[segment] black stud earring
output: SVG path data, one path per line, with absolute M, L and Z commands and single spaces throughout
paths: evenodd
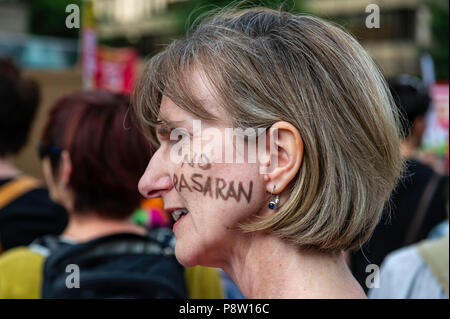
M 279 202 L 279 194 L 277 194 L 274 199 L 271 200 L 268 205 L 269 209 L 273 210 L 276 209 L 277 206 Z M 273 190 L 271 194 L 272 197 L 273 195 L 273 191 L 274 191 L 276 186 L 274 184 Z

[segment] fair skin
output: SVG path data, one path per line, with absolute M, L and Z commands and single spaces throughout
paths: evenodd
M 156 128 L 161 145 L 150 161 L 146 171 L 140 180 L 139 189 L 144 196 L 152 198 L 162 196 L 168 213 L 176 209 L 185 208 L 190 212 L 178 220 L 174 227 L 174 232 L 177 240 L 175 250 L 178 261 L 186 266 L 202 265 L 224 269 L 233 279 L 247 298 L 366 298 L 365 294 L 350 272 L 341 253 L 325 253 L 297 248 L 269 233 L 244 233 L 238 229 L 237 225 L 249 218 L 276 213 L 267 207 L 271 192 L 280 195 L 280 206 L 285 202 L 288 195 L 287 187 L 300 168 L 303 157 L 303 142 L 298 130 L 289 123 L 280 121 L 274 124 L 269 131 L 268 136 L 277 130 L 278 140 L 271 139 L 267 144 L 268 155 L 258 155 L 257 163 L 217 163 L 218 152 L 208 155 L 211 165 L 203 166 L 193 163 L 177 163 L 170 160 L 170 151 L 174 143 L 167 134 L 171 127 Z M 230 127 L 230 119 L 218 106 L 210 92 L 207 81 L 198 73 L 194 73 L 192 79 L 195 94 L 208 105 L 210 111 L 222 120 L 211 123 L 202 120 L 202 130 L 213 126 L 222 132 L 223 141 L 230 137 L 225 133 L 225 128 Z M 195 117 L 179 107 L 167 97 L 163 96 L 160 108 L 160 119 L 179 128 L 184 128 L 192 134 L 192 123 Z M 233 142 L 224 144 L 232 148 Z M 277 153 L 271 153 L 270 149 L 277 149 Z M 277 165 L 271 165 L 276 159 Z M 218 142 L 213 139 L 210 143 Z
M 74 209 L 74 195 L 69 185 L 70 176 L 72 169 L 70 155 L 67 151 L 63 151 L 58 169 L 57 176 L 54 175 L 48 158 L 43 158 L 42 163 L 43 173 L 49 189 L 51 199 L 65 207 L 69 215 L 69 221 L 67 227 L 61 235 L 77 242 L 85 242 L 103 236 L 124 232 L 145 235 L 146 231 L 144 228 L 136 225 L 127 218 L 119 220 L 117 219 L 108 219 L 98 214 L 95 210 L 79 212 Z

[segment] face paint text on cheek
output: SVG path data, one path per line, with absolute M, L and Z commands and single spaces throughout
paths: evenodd
M 188 156 L 185 156 L 183 162 L 181 163 L 181 167 L 183 167 L 185 163 L 189 165 L 190 167 L 194 167 L 195 166 L 194 163 L 196 163 L 198 167 L 199 168 L 203 170 L 209 170 L 211 167 L 211 163 L 208 157 L 204 154 L 199 154 L 201 155 L 195 154 L 194 153 L 193 160 L 194 161 L 190 162 L 188 160 Z
M 253 181 L 249 181 L 247 190 L 246 190 L 242 181 L 239 181 L 237 187 L 237 192 L 235 188 L 234 181 L 227 182 L 223 178 L 207 176 L 198 173 L 194 173 L 188 179 L 181 173 L 178 177 L 177 173 L 173 175 L 173 184 L 175 189 L 179 192 L 186 190 L 190 192 L 198 192 L 206 196 L 208 195 L 212 198 L 219 199 L 219 197 L 223 200 L 227 201 L 228 199 L 233 198 L 239 203 L 243 195 L 249 204 L 252 195 Z

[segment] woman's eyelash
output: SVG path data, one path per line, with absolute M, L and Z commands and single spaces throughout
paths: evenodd
M 176 139 L 171 140 L 171 142 L 177 142 L 181 140 L 182 138 L 186 137 L 190 137 L 190 135 L 187 131 L 178 129 L 175 129 L 168 127 L 162 126 L 157 128 L 156 133 L 157 131 L 157 136 L 159 140 L 163 140 L 165 141 L 170 140 L 172 133 L 176 130 Z

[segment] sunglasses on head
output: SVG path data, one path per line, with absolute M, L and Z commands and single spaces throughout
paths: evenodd
M 51 145 L 47 145 L 39 144 L 38 147 L 38 154 L 40 159 L 42 159 L 47 156 L 56 157 L 60 156 L 62 152 L 62 148 L 58 147 L 60 146 Z

